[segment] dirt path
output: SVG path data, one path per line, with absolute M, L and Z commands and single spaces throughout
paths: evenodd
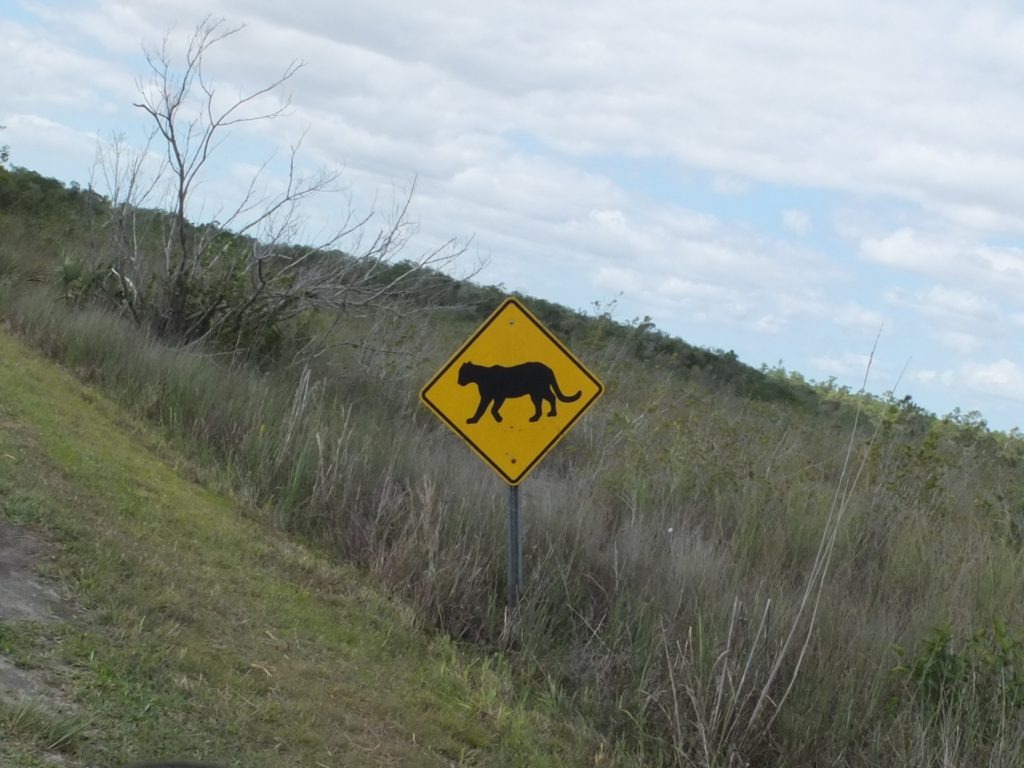
M 71 616 L 73 611 L 56 586 L 38 573 L 38 567 L 51 556 L 55 548 L 30 528 L 0 520 L 0 624 L 26 621 L 40 623 L 62 620 Z M 53 706 L 59 702 L 59 694 L 46 683 L 42 673 L 17 667 L 0 653 L 0 701 L 21 701 L 28 700 Z
M 71 611 L 55 585 L 37 573 L 37 565 L 53 555 L 53 547 L 31 528 L 0 520 L 0 622 L 17 621 L 45 622 L 69 617 Z

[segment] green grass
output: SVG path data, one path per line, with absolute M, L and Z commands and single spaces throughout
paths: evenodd
M 0 649 L 24 665 L 39 668 L 75 708 L 69 715 L 23 705 L 0 704 L 0 765 L 42 766 L 48 753 L 60 753 L 70 765 L 114 765 L 133 759 L 175 756 L 249 766 L 396 765 L 562 766 L 591 764 L 612 750 L 558 705 L 557 695 L 524 697 L 500 659 L 465 652 L 446 639 L 417 631 L 411 610 L 373 590 L 363 575 L 242 516 L 235 502 L 182 478 L 171 450 L 106 400 L 0 334 L 0 478 L 4 517 L 43 528 L 61 547 L 50 572 L 64 583 L 81 610 L 73 620 L 50 626 L 3 626 Z

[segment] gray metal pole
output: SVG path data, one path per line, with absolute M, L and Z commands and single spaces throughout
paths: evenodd
M 508 540 L 508 607 L 515 608 L 522 586 L 522 573 L 523 569 L 522 550 L 522 537 L 520 521 L 520 505 L 519 486 L 509 486 Z

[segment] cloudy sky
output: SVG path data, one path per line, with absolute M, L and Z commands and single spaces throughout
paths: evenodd
M 650 315 L 661 329 L 701 346 L 734 350 L 745 363 L 786 366 L 818 381 L 833 376 L 857 389 L 877 333 L 883 329 L 868 388 L 910 395 L 930 411 L 978 410 L 997 428 L 1024 427 L 1024 11 L 1012 2 L 921 0 L 675 0 L 520 0 L 516 2 L 321 0 L 158 0 L 55 2 L 0 0 L 0 139 L 11 146 L 12 162 L 69 181 L 89 182 L 98 140 L 118 132 L 139 143 L 147 131 L 143 112 L 132 107 L 147 66 L 140 50 L 169 36 L 171 52 L 208 13 L 246 27 L 211 53 L 206 69 L 221 93 L 237 93 L 268 83 L 296 58 L 306 65 L 287 85 L 292 104 L 288 118 L 241 127 L 229 137 L 203 186 L 199 213 L 214 211 L 269 157 L 272 170 L 300 135 L 304 163 L 342 170 L 346 189 L 310 213 L 314 228 L 328 206 L 382 207 L 416 178 L 417 249 L 455 237 L 473 239 L 468 256 L 486 263 L 477 279 L 586 310 L 611 307 L 620 321 Z

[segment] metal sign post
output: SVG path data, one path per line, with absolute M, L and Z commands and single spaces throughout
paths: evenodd
M 516 485 L 509 486 L 508 522 L 507 604 L 509 608 L 515 608 L 522 588 L 523 570 L 522 547 L 522 536 L 520 520 L 520 486 Z

